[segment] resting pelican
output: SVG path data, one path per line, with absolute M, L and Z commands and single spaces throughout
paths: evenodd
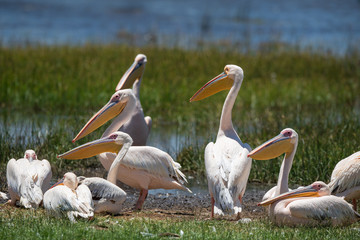
M 147 196 L 148 189 L 155 189 L 159 188 L 168 189 L 180 189 L 192 192 L 182 184 L 186 182 L 186 176 L 180 171 L 181 165 L 174 161 L 169 154 L 157 148 L 148 146 L 132 146 L 132 139 L 128 134 L 121 132 L 114 132 L 128 120 L 131 115 L 134 108 L 135 97 L 129 89 L 117 91 L 106 105 L 93 116 L 79 133 L 73 140 L 73 142 L 87 135 L 111 119 L 118 115 L 109 127 L 104 132 L 101 139 L 80 146 L 63 154 L 59 155 L 60 158 L 71 159 L 81 159 L 90 157 L 99 154 L 98 157 L 104 167 L 108 172 L 107 180 L 116 185 L 116 179 L 134 188 L 140 189 L 140 196 L 134 208 L 140 210 Z
M 45 209 L 56 216 L 60 216 L 62 214 L 66 214 L 71 221 L 75 223 L 75 217 L 90 218 L 94 216 L 93 208 L 93 204 L 92 197 L 91 193 L 89 189 L 85 184 L 78 186 L 78 181 L 76 175 L 71 172 L 67 172 L 63 178 L 44 194 L 44 199 L 43 201 Z
M 356 200 L 360 198 L 360 151 L 359 151 L 344 159 L 338 162 L 333 171 L 331 177 L 331 182 L 328 184 L 331 190 L 331 194 L 333 194 L 337 196 L 341 196 L 345 197 L 345 200 L 352 200 L 353 205 L 355 212 L 357 208 L 357 204 Z
M 246 188 L 251 166 L 251 158 L 246 157 L 251 149 L 249 145 L 242 142 L 233 127 L 231 116 L 234 103 L 243 80 L 243 70 L 239 67 L 235 65 L 226 65 L 222 73 L 208 82 L 199 90 L 193 96 L 190 101 L 197 101 L 212 95 L 222 90 L 229 89 L 230 90 L 224 103 L 221 115 L 219 129 L 215 143 L 211 142 L 206 146 L 205 153 L 205 164 L 212 207 L 211 216 L 213 219 L 214 213 L 219 215 L 230 214 L 236 214 L 238 219 L 240 217 L 242 198 Z
M 283 129 L 280 134 L 251 151 L 248 156 L 257 160 L 266 160 L 276 158 L 285 152 L 285 156 L 280 170 L 278 182 L 275 192 L 275 197 L 269 199 L 259 204 L 265 206 L 271 204 L 269 211 L 271 221 L 279 225 L 288 225 L 290 226 L 305 225 L 313 226 L 318 225 L 332 225 L 334 226 L 350 224 L 358 220 L 356 214 L 348 203 L 342 198 L 334 196 L 328 196 L 330 193 L 329 187 L 322 182 L 316 182 L 307 187 L 298 189 L 288 192 L 288 176 L 298 144 L 298 135 L 292 128 Z
M 130 135 L 133 140 L 133 146 L 145 146 L 149 135 L 152 123 L 151 117 L 149 116 L 144 117 L 144 115 L 140 100 L 140 87 L 142 78 L 147 60 L 146 56 L 143 54 L 138 54 L 135 58 L 134 62 L 131 66 L 122 77 L 116 87 L 116 91 L 123 89 L 130 88 L 132 85 L 132 90 L 136 98 L 136 106 L 134 111 L 130 118 L 119 130 L 126 133 Z
M 122 204 L 126 199 L 126 193 L 121 188 L 110 182 L 102 178 L 96 177 L 87 177 L 79 176 L 78 179 L 79 184 L 87 186 L 91 191 L 92 197 L 94 204 L 94 213 L 106 212 L 114 214 L 119 214 L 122 209 Z
M 347 203 L 344 198 L 330 195 L 330 188 L 324 182 L 318 181 L 306 187 L 299 188 L 282 194 L 276 197 L 267 200 L 259 204 L 262 206 L 270 205 L 270 217 L 272 221 L 278 225 L 299 226 L 297 225 L 316 226 L 342 226 L 349 225 L 360 220 L 360 215 L 353 210 L 351 204 Z
M 36 171 L 37 169 L 33 167 L 27 158 L 27 154 L 34 152 L 31 150 L 26 150 L 24 158 L 18 159 L 19 160 L 12 159 L 8 161 L 6 174 L 10 199 L 8 202 L 10 205 L 15 206 L 17 200 L 20 200 L 20 205 L 26 208 L 37 208 L 41 202 L 43 198 L 43 193 L 41 189 L 41 185 L 37 184 L 42 176 Z M 32 156 L 29 157 L 31 160 Z
M 27 158 L 30 163 L 31 167 L 36 173 L 38 177 L 37 176 L 37 181 L 34 183 L 37 185 L 41 188 L 43 193 L 45 193 L 50 187 L 50 182 L 52 175 L 51 166 L 48 160 L 44 159 L 42 160 L 38 160 L 37 156 L 34 150 L 29 149 L 25 151 L 24 159 L 25 158 L 26 160 Z

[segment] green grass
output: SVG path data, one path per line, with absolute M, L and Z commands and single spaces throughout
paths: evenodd
M 278 227 L 271 224 L 266 220 L 258 220 L 256 219 L 249 223 L 239 223 L 235 221 L 188 219 L 185 221 L 180 218 L 176 218 L 170 217 L 166 219 L 158 220 L 145 217 L 135 216 L 130 218 L 103 216 L 98 216 L 92 221 L 88 221 L 80 220 L 75 224 L 70 223 L 66 218 L 58 219 L 47 216 L 43 210 L 29 211 L 31 210 L 3 208 L 0 212 L 0 239 L 23 239 L 26 235 L 26 239 L 107 239 L 116 237 L 118 239 L 147 239 L 170 238 L 163 236 L 169 233 L 180 235 L 181 231 L 183 232 L 182 239 L 324 239 L 358 239 L 360 236 L 360 227 L 359 223 L 353 225 L 348 227 L 339 228 L 329 227 L 311 228 L 303 227 L 296 228 L 282 227 Z
M 58 176 L 69 170 L 88 169 L 101 167 L 95 158 L 88 161 L 69 161 L 56 159 L 56 155 L 75 147 L 70 141 L 92 115 L 96 111 L 108 101 L 119 79 L 131 64 L 137 53 L 143 53 L 147 55 L 148 60 L 141 88 L 141 98 L 145 114 L 153 117 L 153 129 L 171 125 L 184 136 L 196 136 L 205 140 L 178 150 L 177 158 L 186 172 L 194 172 L 204 174 L 203 153 L 207 142 L 215 140 L 222 106 L 227 92 L 220 93 L 199 102 L 189 103 L 189 98 L 206 82 L 223 71 L 224 66 L 229 63 L 237 64 L 244 69 L 245 78 L 233 110 L 233 122 L 242 140 L 250 144 L 253 148 L 277 134 L 285 127 L 292 127 L 298 132 L 300 141 L 290 177 L 290 184 L 308 184 L 316 180 L 328 181 L 334 166 L 341 159 L 359 150 L 360 108 L 360 70 L 358 66 L 360 58 L 357 52 L 350 56 L 337 56 L 289 49 L 282 51 L 277 49 L 244 54 L 238 53 L 229 49 L 219 50 L 212 48 L 196 51 L 189 51 L 178 49 L 166 49 L 155 47 L 134 48 L 116 45 L 98 46 L 94 44 L 81 47 L 47 46 L 12 48 L 0 47 L 0 97 L 1 117 L 0 122 L 3 126 L 0 133 L 0 172 L 5 173 L 6 163 L 10 157 L 19 158 L 27 148 L 34 148 L 40 157 L 49 159 L 53 167 L 54 176 Z M 254 161 L 249 181 L 276 182 L 281 160 L 280 158 L 269 161 Z M 81 143 L 95 139 L 101 136 L 104 127 L 85 138 Z M 5 174 L 1 175 L 1 189 L 5 189 Z M 32 128 L 29 134 L 24 134 L 28 127 Z

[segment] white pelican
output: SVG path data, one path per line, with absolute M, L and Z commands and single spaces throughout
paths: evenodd
M 43 193 L 41 189 L 41 185 L 35 183 L 39 182 L 39 178 L 42 178 L 41 172 L 36 172 L 37 169 L 33 167 L 27 158 L 22 158 L 17 160 L 13 159 L 8 161 L 6 174 L 10 199 L 8 202 L 10 205 L 15 206 L 17 200 L 20 200 L 20 205 L 26 208 L 37 208 L 41 202 L 43 198 Z M 27 150 L 24 157 L 28 157 L 27 154 L 32 153 L 32 150 Z M 32 156 L 29 157 L 31 160 Z
M 116 185 L 116 179 L 132 187 L 140 190 L 140 195 L 135 208 L 140 210 L 147 195 L 149 189 L 155 189 L 159 188 L 168 189 L 180 189 L 192 192 L 182 184 L 186 181 L 185 175 L 180 171 L 181 165 L 174 161 L 169 154 L 157 148 L 148 146 L 132 146 L 132 139 L 128 134 L 121 132 L 114 132 L 128 120 L 131 115 L 135 105 L 135 97 L 130 89 L 126 89 L 117 91 L 106 105 L 93 116 L 79 133 L 73 140 L 73 142 L 87 135 L 102 125 L 109 120 L 115 117 L 114 121 L 104 132 L 101 139 L 83 145 L 58 156 L 67 159 L 81 159 L 93 156 L 97 154 L 103 166 L 108 172 L 107 180 Z
M 356 199 L 360 199 L 360 151 L 359 151 L 344 159 L 338 162 L 333 171 L 331 177 L 331 182 L 328 184 L 331 190 L 331 194 L 338 196 L 344 196 L 346 200 L 352 200 L 353 205 L 355 212 L 357 205 Z
M 79 184 L 85 185 L 90 189 L 92 196 L 94 204 L 94 213 L 106 212 L 114 214 L 119 214 L 122 209 L 122 204 L 126 199 L 126 192 L 119 187 L 112 183 L 102 178 L 96 177 L 87 177 L 79 176 L 78 179 Z
M 132 90 L 136 98 L 136 106 L 131 117 L 119 130 L 126 133 L 130 135 L 133 140 L 133 146 L 145 146 L 149 135 L 152 123 L 151 117 L 149 116 L 144 117 L 144 115 L 140 100 L 140 87 L 142 78 L 147 60 L 146 56 L 143 54 L 138 54 L 135 58 L 134 62 L 131 66 L 122 77 L 116 87 L 115 91 L 122 89 L 130 88 L 132 85 Z
M 44 159 L 42 160 L 38 160 L 37 156 L 34 150 L 29 149 L 25 151 L 24 159 L 25 158 L 26 160 L 27 158 L 30 163 L 31 167 L 38 177 L 36 182 L 34 183 L 37 185 L 41 188 L 43 193 L 45 193 L 50 187 L 50 182 L 52 175 L 51 166 L 48 160 Z
M 90 190 L 85 184 L 78 186 L 78 181 L 76 175 L 71 172 L 67 172 L 63 178 L 44 194 L 44 198 L 43 203 L 46 210 L 56 216 L 61 216 L 61 214 L 66 214 L 71 221 L 75 223 L 75 217 L 90 218 L 94 216 L 92 196 Z
M 220 215 L 227 214 L 231 215 L 236 214 L 238 219 L 240 216 L 242 200 L 246 187 L 250 171 L 252 160 L 247 155 L 251 149 L 249 145 L 242 142 L 233 127 L 231 116 L 234 103 L 243 80 L 243 70 L 239 67 L 235 65 L 226 65 L 222 73 L 208 82 L 198 91 L 193 96 L 190 101 L 197 101 L 212 95 L 222 90 L 230 89 L 224 103 L 221 115 L 219 129 L 215 143 L 211 142 L 206 146 L 205 153 L 205 164 L 212 207 L 211 216 L 213 219 L 214 213 Z
M 288 192 L 288 176 L 296 150 L 298 141 L 298 134 L 292 129 L 288 128 L 281 131 L 279 135 L 261 145 L 248 154 L 249 157 L 258 160 L 266 160 L 276 158 L 285 152 L 285 156 L 280 170 L 278 182 L 275 192 L 275 197 L 269 199 L 259 204 L 265 206 L 271 204 L 269 211 L 270 218 L 275 224 L 292 226 L 303 225 L 313 226 L 320 225 L 331 225 L 335 226 L 351 224 L 357 220 L 356 212 L 352 210 L 351 206 L 342 198 L 334 196 L 328 196 L 330 193 L 329 187 L 322 182 L 316 182 L 309 186 L 301 188 Z

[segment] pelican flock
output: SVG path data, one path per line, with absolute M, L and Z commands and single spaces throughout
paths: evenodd
M 167 152 L 151 146 L 146 146 L 152 123 L 151 117 L 144 115 L 140 100 L 140 87 L 148 58 L 143 54 L 137 54 L 133 63 L 120 79 L 110 100 L 96 113 L 87 122 L 71 142 L 75 142 L 87 136 L 106 123 L 112 120 L 99 139 L 89 141 L 66 152 L 58 155 L 58 158 L 69 159 L 84 159 L 96 156 L 107 172 L 107 178 L 77 176 L 72 172 L 65 173 L 62 179 L 50 188 L 52 173 L 49 160 L 39 160 L 34 150 L 26 150 L 23 158 L 9 160 L 6 171 L 8 193 L 0 192 L 0 198 L 12 206 L 20 205 L 25 208 L 33 208 L 44 207 L 48 213 L 57 217 L 66 216 L 74 223 L 79 218 L 92 219 L 95 213 L 121 214 L 128 194 L 117 185 L 118 181 L 141 191 L 133 210 L 141 210 L 150 189 L 177 189 L 192 192 L 186 185 L 187 180 L 179 164 Z M 253 160 L 269 160 L 284 154 L 279 174 L 277 185 L 269 190 L 258 205 L 268 207 L 270 221 L 277 225 L 298 226 L 344 226 L 359 221 L 360 215 L 356 212 L 357 200 L 360 199 L 360 151 L 338 162 L 333 171 L 328 185 L 321 181 L 317 181 L 308 186 L 292 190 L 288 186 L 289 176 L 298 145 L 299 136 L 295 130 L 288 128 L 282 130 L 280 134 L 252 150 L 249 144 L 243 142 L 234 128 L 232 120 L 232 110 L 244 79 L 243 69 L 236 65 L 226 65 L 223 72 L 206 83 L 191 97 L 190 102 L 199 101 L 224 90 L 229 90 L 222 108 L 216 140 L 207 144 L 204 155 L 205 167 L 211 206 L 211 217 L 228 215 L 237 219 L 241 217 L 243 199 Z M 352 201 L 352 205 L 348 201 Z
M 230 89 L 223 106 L 220 120 L 220 124 L 215 144 L 211 142 L 206 146 L 205 153 L 205 164 L 209 190 L 210 194 L 212 207 L 211 216 L 213 218 L 214 214 L 223 215 L 235 215 L 239 218 L 242 208 L 242 198 L 245 192 L 251 166 L 251 159 L 247 156 L 251 149 L 249 145 L 241 141 L 233 126 L 231 115 L 234 103 L 243 81 L 243 71 L 239 66 L 233 65 L 226 65 L 222 73 L 208 82 L 199 90 L 198 90 L 190 100 L 191 102 L 200 100 L 210 96 L 220 91 Z
M 168 189 L 179 189 L 191 192 L 188 188 L 183 185 L 187 182 L 185 175 L 180 170 L 181 167 L 179 163 L 175 162 L 169 154 L 157 148 L 149 146 L 132 146 L 132 139 L 128 134 L 115 130 L 120 128 L 130 118 L 135 107 L 135 96 L 131 90 L 127 89 L 117 91 L 110 99 L 110 101 L 93 116 L 73 140 L 75 141 L 89 134 L 111 119 L 115 118 L 109 127 L 103 133 L 102 138 L 85 144 L 71 150 L 58 156 L 61 158 L 68 159 L 82 159 L 97 155 L 101 163 L 108 172 L 107 180 L 114 184 L 118 180 L 132 187 L 140 190 L 139 198 L 134 208 L 140 210 L 147 196 L 149 189 L 155 189 L 159 188 Z
M 258 205 L 265 206 L 270 205 L 269 213 L 271 221 L 279 225 L 286 225 L 291 226 L 304 225 L 311 226 L 326 225 L 337 226 L 348 225 L 359 220 L 359 215 L 353 210 L 351 205 L 346 202 L 343 198 L 331 195 L 329 186 L 322 182 L 315 182 L 309 186 L 290 191 L 288 187 L 288 178 L 298 144 L 298 135 L 294 129 L 286 128 L 280 132 L 280 134 L 259 146 L 249 153 L 250 158 L 261 160 L 268 160 L 279 156 L 285 152 L 285 156 L 280 169 L 278 181 L 276 188 L 272 192 L 267 194 L 269 198 Z

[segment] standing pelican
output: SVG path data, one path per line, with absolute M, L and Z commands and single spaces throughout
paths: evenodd
M 114 214 L 119 214 L 122 209 L 122 204 L 126 199 L 126 194 L 121 188 L 110 182 L 102 178 L 96 177 L 87 177 L 79 176 L 78 179 L 79 184 L 85 185 L 89 188 L 91 192 L 94 205 L 94 213 L 106 212 Z
M 41 202 L 43 197 L 43 193 L 40 186 L 35 182 L 38 182 L 40 176 L 31 165 L 31 164 L 27 158 L 27 154 L 31 153 L 32 150 L 27 150 L 24 157 L 18 160 L 12 159 L 8 161 L 6 174 L 10 199 L 8 202 L 10 205 L 15 206 L 17 200 L 20 200 L 20 205 L 26 208 L 37 208 Z
M 316 182 L 307 187 L 298 189 L 288 192 L 288 177 L 297 147 L 298 141 L 298 134 L 292 129 L 288 128 L 281 131 L 280 134 L 251 151 L 248 156 L 257 160 L 266 160 L 276 158 L 285 152 L 285 156 L 280 170 L 278 182 L 275 191 L 274 197 L 268 199 L 259 204 L 265 206 L 271 204 L 269 211 L 271 221 L 279 225 L 287 225 L 291 226 L 304 225 L 312 226 L 321 225 L 331 225 L 335 226 L 351 224 L 356 221 L 358 217 L 349 204 L 342 198 L 334 196 L 328 196 L 330 193 L 329 187 L 322 182 Z
M 174 161 L 169 154 L 157 148 L 148 146 L 132 146 L 132 139 L 128 134 L 121 132 L 114 132 L 128 120 L 131 115 L 135 105 L 135 97 L 130 89 L 118 90 L 111 98 L 109 102 L 90 119 L 83 128 L 73 140 L 73 142 L 87 135 L 102 125 L 109 120 L 115 117 L 114 121 L 104 132 L 101 139 L 83 145 L 58 156 L 67 159 L 78 159 L 87 158 L 99 154 L 98 157 L 104 167 L 108 172 L 107 180 L 116 185 L 116 179 L 134 188 L 140 189 L 140 196 L 134 208 L 140 210 L 148 193 L 148 189 L 155 189 L 159 188 L 170 189 L 180 189 L 192 192 L 182 184 L 186 181 L 185 175 L 180 171 L 181 165 Z
M 213 219 L 214 213 L 219 215 L 230 214 L 228 215 L 236 214 L 238 219 L 240 217 L 242 198 L 246 188 L 251 166 L 251 159 L 247 155 L 251 149 L 249 145 L 241 141 L 233 126 L 231 116 L 234 103 L 240 89 L 243 79 L 243 71 L 239 66 L 233 65 L 226 65 L 222 73 L 208 82 L 199 90 L 193 96 L 190 101 L 197 101 L 212 95 L 222 90 L 230 89 L 223 106 L 222 110 L 217 138 L 215 143 L 211 142 L 206 146 L 205 153 L 205 164 L 212 207 L 211 216 Z
M 134 62 L 131 66 L 122 77 L 116 87 L 115 91 L 122 89 L 130 88 L 132 85 L 132 90 L 136 98 L 136 104 L 135 109 L 129 120 L 121 126 L 122 127 L 118 130 L 126 133 L 130 135 L 133 140 L 133 146 L 145 146 L 149 135 L 152 123 L 151 117 L 149 116 L 144 117 L 144 115 L 140 100 L 140 87 L 142 78 L 147 60 L 146 56 L 143 54 L 138 54 L 135 58 Z
M 92 197 L 91 193 L 89 189 L 86 185 L 82 185 L 78 186 L 78 181 L 76 175 L 71 172 L 67 172 L 63 178 L 44 194 L 44 208 L 49 212 L 56 216 L 60 216 L 62 214 L 66 214 L 71 221 L 75 223 L 75 217 L 90 218 L 94 216 L 93 208 L 93 204 Z
M 352 200 L 353 205 L 355 212 L 357 205 L 356 199 L 360 199 L 360 151 L 359 151 L 344 159 L 338 162 L 333 171 L 331 177 L 331 182 L 328 184 L 331 190 L 331 194 L 333 194 L 337 196 L 341 196 L 345 197 L 345 200 Z

